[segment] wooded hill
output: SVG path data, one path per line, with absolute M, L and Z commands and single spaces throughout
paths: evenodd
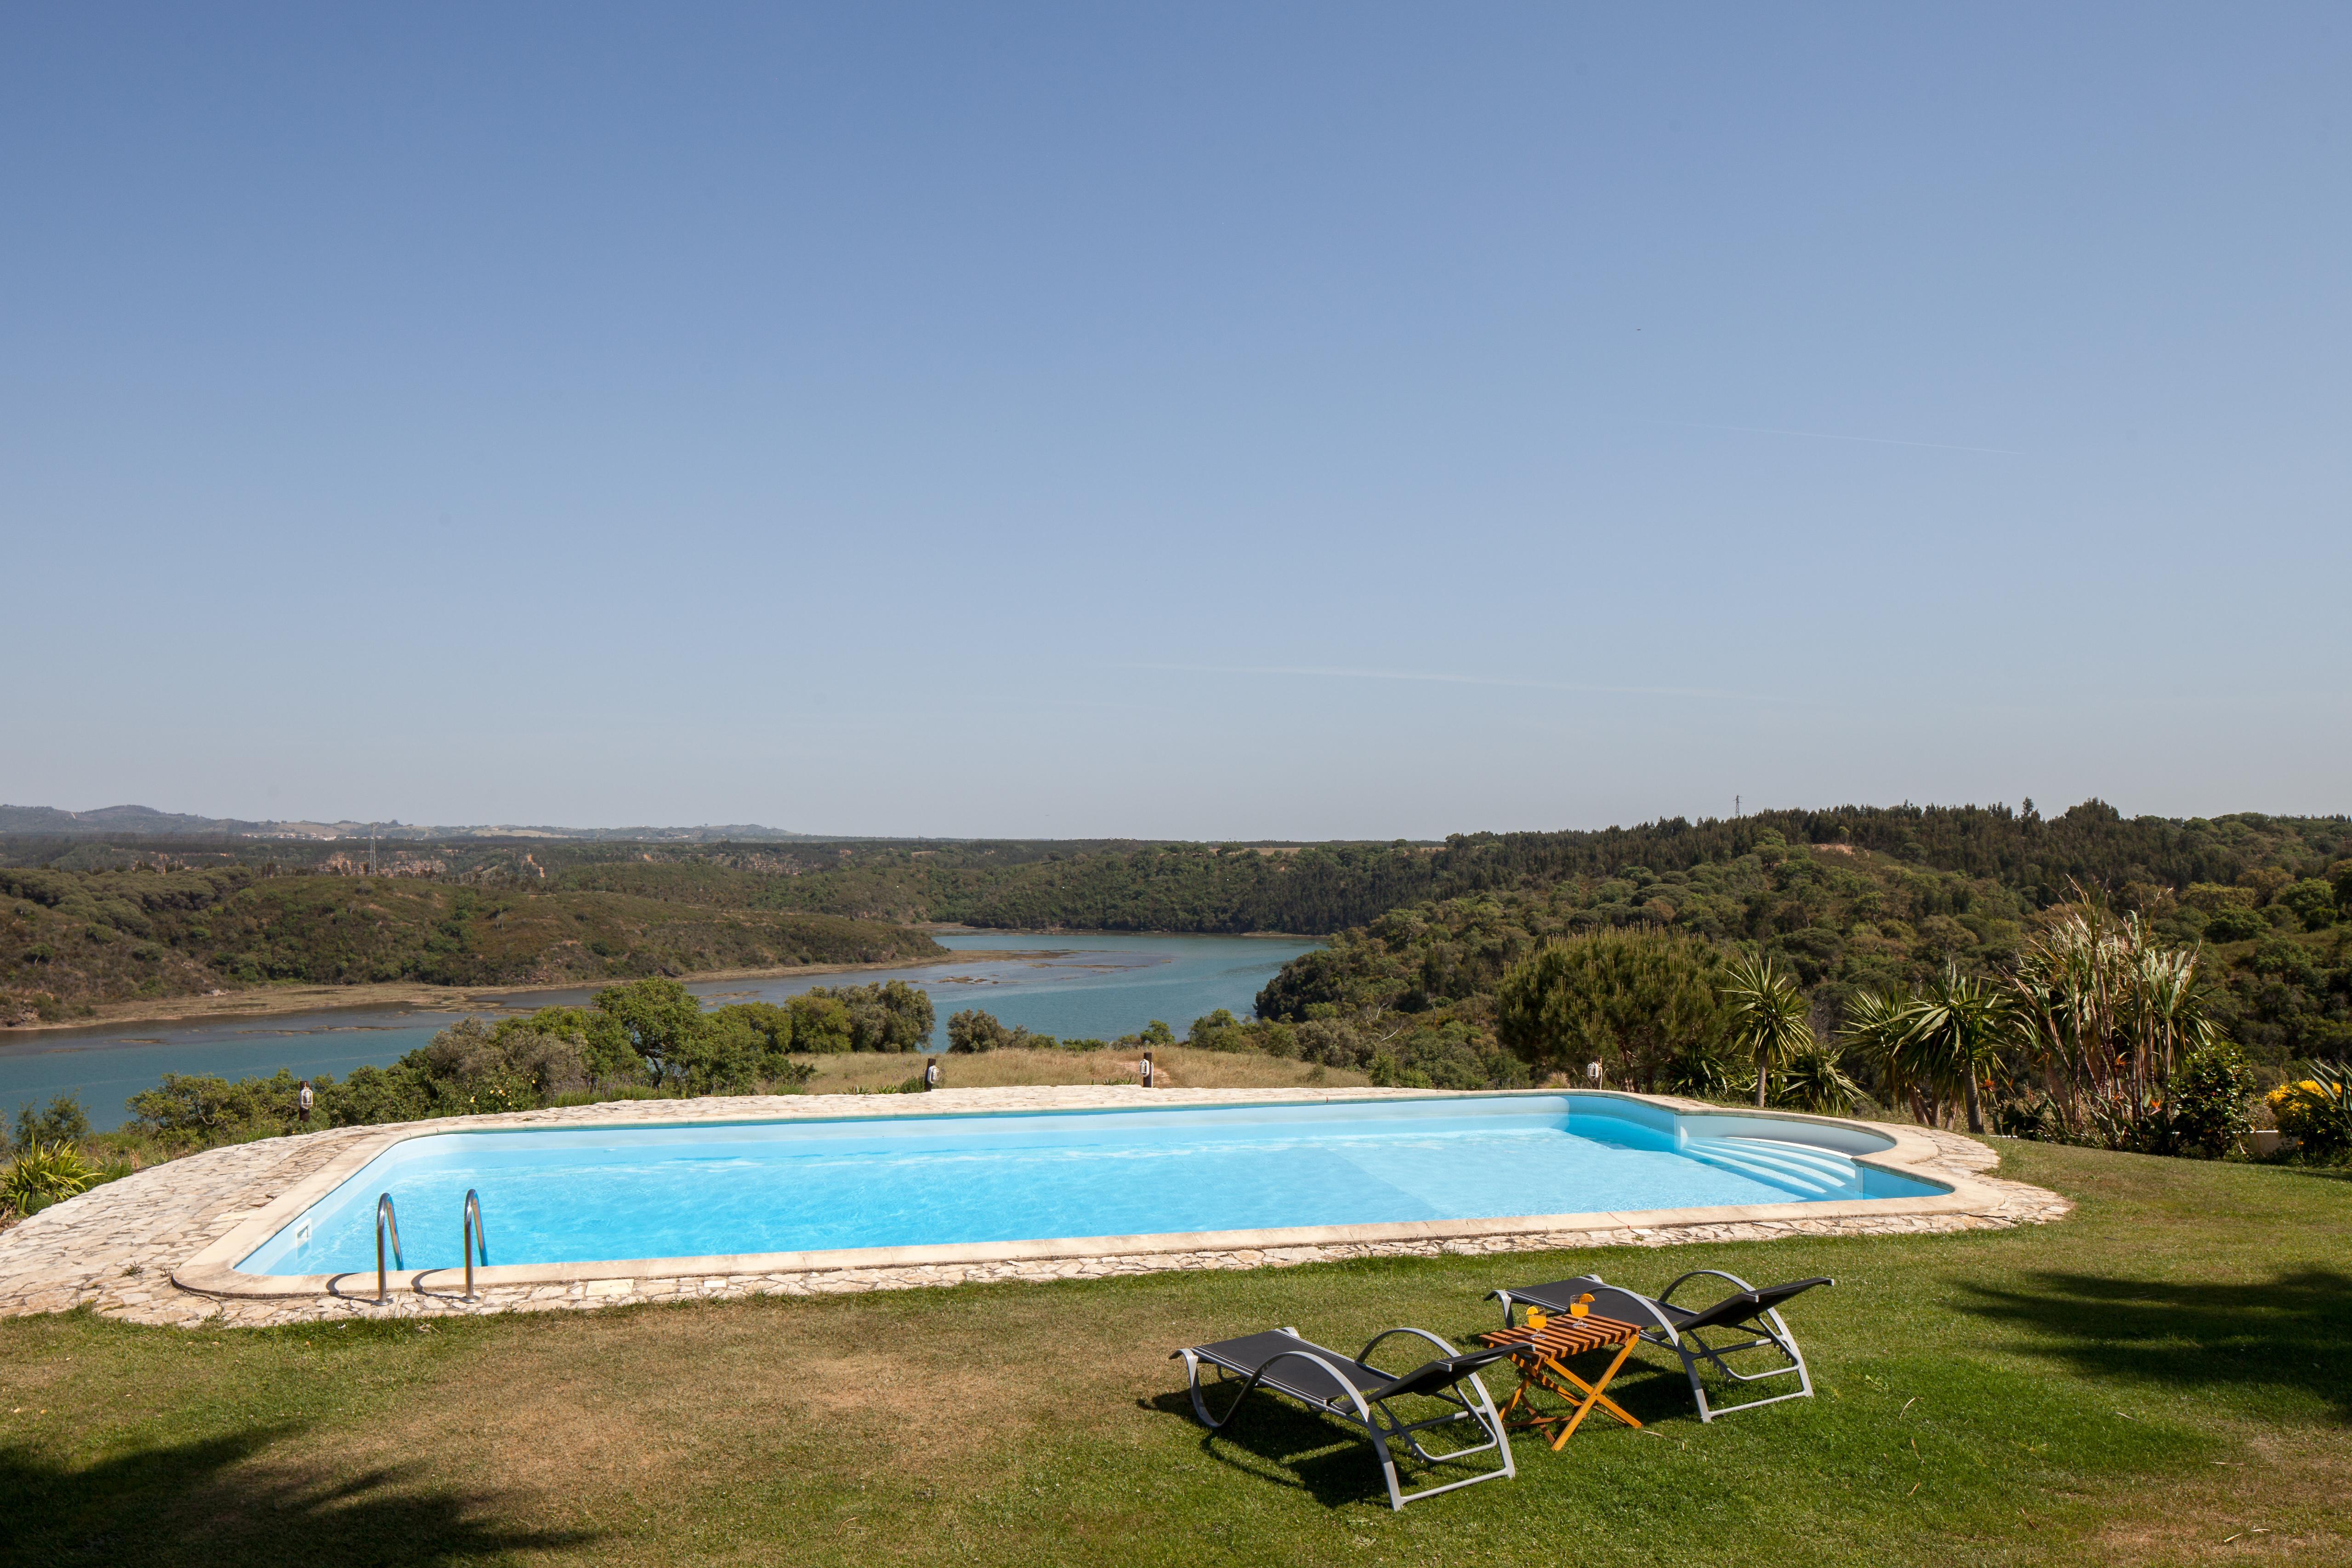
M 2030 909 L 2060 903 L 2074 883 L 2123 896 L 2135 886 L 2179 893 L 2197 884 L 2227 885 L 2266 867 L 2298 879 L 2324 877 L 2329 864 L 2352 854 L 2352 818 L 2289 819 L 2247 814 L 2209 820 L 2126 819 L 2095 801 L 2048 821 L 2028 807 L 1847 807 L 1690 823 L 1679 818 L 1607 831 L 1458 835 L 1439 845 L 1067 845 L 992 842 L 918 847 L 871 844 L 679 852 L 592 860 L 576 849 L 553 879 L 562 886 L 626 891 L 647 897 L 817 910 L 867 919 L 945 921 L 1001 928 L 1326 934 L 1368 922 L 1390 909 L 1478 892 L 1545 889 L 1564 882 L 1606 880 L 1631 868 L 1662 875 L 1735 863 L 1769 843 L 1832 846 L 1919 871 L 1954 874 L 2005 889 Z
M 481 889 L 423 879 L 266 876 L 247 866 L 212 870 L 87 872 L 0 868 L 0 1019 L 68 1016 L 94 1001 L 188 994 L 285 980 L 326 985 L 398 980 L 457 985 L 592 981 L 803 963 L 846 963 L 945 953 L 928 935 L 888 925 L 798 911 L 706 908 L 612 893 Z
M 1917 984 L 1950 963 L 1980 974 L 2006 967 L 2042 906 L 2042 881 L 2011 886 L 1999 875 L 1926 868 L 1913 860 L 1838 840 L 1792 843 L 1764 828 L 1739 856 L 1666 869 L 1622 864 L 1613 873 L 1414 903 L 1338 934 L 1328 947 L 1293 960 L 1256 999 L 1261 1017 L 1294 1021 L 1402 1016 L 1423 1032 L 1453 1024 L 1490 1037 L 1496 991 L 1506 969 L 1553 940 L 1625 927 L 1685 933 L 1772 954 L 1810 991 L 1817 1031 L 1833 1038 L 1854 994 Z M 2276 1068 L 2297 1058 L 2352 1055 L 2352 859 L 2333 862 L 2332 879 L 2305 875 L 2339 842 L 2295 865 L 2250 864 L 2228 882 L 2191 880 L 2181 886 L 2126 875 L 2116 888 L 2085 877 L 2083 889 L 2144 920 L 2161 941 L 2203 948 L 2216 1018 L 2258 1063 Z M 2180 876 L 2225 874 L 2234 863 L 2192 839 L 2168 864 Z M 2005 861 L 1995 844 L 1975 863 L 2027 876 L 2033 862 Z M 2116 867 L 2154 875 L 2147 859 Z
M 2352 855 L 2352 818 L 2126 818 L 2095 800 L 2049 820 L 2026 807 L 1843 807 L 1580 832 L 1457 835 L 1438 845 L 861 840 L 701 845 L 530 839 L 386 845 L 362 897 L 344 875 L 361 845 L 203 838 L 0 838 L 1 876 L 35 879 L 0 902 L 0 1013 L 41 993 L 65 1002 L 285 980 L 420 979 L 474 984 L 636 975 L 937 951 L 905 924 L 933 921 L 1013 930 L 1347 932 L 1337 951 L 1383 973 L 1400 1006 L 1417 994 L 1467 1004 L 1482 982 L 1497 942 L 1631 920 L 1773 947 L 1815 985 L 1859 985 L 1939 963 L 1996 963 L 2022 921 L 2084 888 L 2221 947 L 2250 1035 L 2271 1029 L 2281 1050 L 2330 1017 L 2332 906 L 2308 936 L 2301 921 L 2336 895 L 2334 868 Z M 1418 908 L 1423 936 L 1371 934 L 1382 915 Z

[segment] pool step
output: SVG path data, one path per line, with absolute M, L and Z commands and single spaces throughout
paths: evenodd
M 1738 1136 L 1717 1139 L 1692 1139 L 1682 1151 L 1686 1156 L 1808 1196 L 1859 1193 L 1859 1173 L 1851 1158 L 1832 1151 L 1778 1140 Z

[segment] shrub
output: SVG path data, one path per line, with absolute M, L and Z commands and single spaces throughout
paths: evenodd
M 977 1009 L 965 1009 L 950 1016 L 947 1025 L 950 1052 L 960 1054 L 983 1053 L 1002 1047 L 1009 1042 L 1011 1032 L 989 1012 Z
M 2168 1152 L 2215 1160 L 2229 1152 L 2252 1124 L 2249 1108 L 2254 1092 L 2252 1074 L 2241 1052 L 2224 1042 L 2196 1050 L 2176 1069 L 2166 1110 Z
M 90 1135 L 91 1129 L 87 1116 L 75 1096 L 68 1093 L 54 1097 L 46 1110 L 37 1114 L 30 1102 L 20 1106 L 15 1130 L 14 1145 L 22 1149 L 38 1142 L 76 1143 Z
M 1856 1082 L 1843 1071 L 1834 1052 L 1825 1045 L 1817 1044 L 1810 1047 L 1801 1047 L 1782 1062 L 1770 1093 L 1773 1105 L 1820 1114 L 1844 1115 L 1852 1112 L 1864 1096 Z
M 2305 1152 L 2333 1160 L 2352 1152 L 2352 1068 L 2343 1062 L 2307 1062 L 2305 1078 L 2280 1086 L 2267 1099 L 2282 1133 L 2296 1140 Z
M 33 1142 L 20 1151 L 0 1180 L 0 1200 L 21 1215 L 29 1215 L 50 1204 L 80 1193 L 89 1185 L 93 1176 L 72 1143 Z
M 1672 1061 L 1663 1078 L 1662 1086 L 1668 1091 L 1710 1101 L 1753 1098 L 1754 1070 L 1744 1073 L 1717 1047 L 1707 1042 L 1693 1042 Z M 1581 1074 L 1571 1074 L 1579 1081 L 1587 1081 Z M 1608 1084 L 1604 1067 L 1603 1087 Z
M 1251 1049 L 1251 1043 L 1244 1033 L 1239 1021 L 1229 1009 L 1220 1008 L 1193 1021 L 1188 1033 L 1187 1044 L 1196 1048 L 1223 1052 L 1236 1052 Z
M 800 1039 L 803 1017 L 823 1017 L 828 1039 L 824 1045 L 800 1044 L 796 1048 L 808 1051 L 847 1050 L 900 1053 L 923 1051 L 928 1047 L 935 1021 L 934 1005 L 927 994 L 901 980 L 840 987 L 816 987 L 792 1001 L 794 1038 Z M 846 1044 L 833 1043 L 833 1038 L 845 1033 Z
M 2063 1142 L 2063 1123 L 2054 1104 L 2046 1094 L 2005 1102 L 1996 1108 L 1993 1120 L 1995 1132 L 2011 1137 L 2044 1142 Z

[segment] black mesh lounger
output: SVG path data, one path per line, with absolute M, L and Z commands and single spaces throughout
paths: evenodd
M 1515 1476 L 1511 1451 L 1496 1410 L 1476 1373 L 1478 1370 L 1518 1352 L 1516 1347 L 1458 1352 L 1438 1337 L 1410 1327 L 1389 1330 L 1377 1336 L 1354 1358 L 1301 1339 L 1294 1328 L 1284 1329 L 1176 1351 L 1187 1364 L 1192 1405 L 1200 1420 L 1214 1433 L 1230 1426 L 1251 1390 L 1263 1387 L 1362 1430 L 1380 1461 L 1393 1510 L 1413 1501 L 1481 1481 Z M 1500 1468 L 1406 1493 L 1400 1484 L 1392 1445 L 1401 1441 L 1418 1460 L 1447 1465 L 1492 1449 L 1499 1453 Z M 1370 1364 L 1370 1356 L 1382 1342 L 1397 1335 L 1413 1335 L 1435 1346 L 1444 1355 L 1400 1375 L 1382 1372 Z M 1486 1432 L 1487 1442 L 1433 1454 L 1422 1445 L 1419 1434 L 1467 1419 Z M 1202 1367 L 1216 1368 L 1220 1381 L 1244 1380 L 1223 1416 L 1211 1415 L 1202 1382 Z M 1389 1403 L 1407 1396 L 1434 1400 L 1449 1407 L 1444 1414 L 1416 1421 L 1404 1419 Z
M 1548 1313 L 1566 1313 L 1576 1298 L 1590 1292 L 1591 1313 L 1643 1325 L 1644 1342 L 1675 1351 L 1683 1361 L 1703 1423 L 1724 1414 L 1812 1394 L 1810 1374 L 1795 1340 L 1777 1308 L 1810 1289 L 1834 1284 L 1828 1277 L 1816 1277 L 1759 1289 L 1723 1270 L 1699 1269 L 1679 1276 L 1655 1299 L 1607 1284 L 1596 1275 L 1490 1293 L 1489 1300 L 1501 1300 L 1507 1327 L 1516 1309 L 1531 1306 Z M 1702 1360 L 1736 1383 L 1752 1383 L 1795 1375 L 1798 1389 L 1721 1408 L 1711 1406 L 1698 1370 Z M 1669 1299 L 1685 1281 L 1703 1276 L 1720 1278 L 1737 1287 L 1734 1293 L 1702 1310 L 1673 1306 Z M 1739 1352 L 1769 1349 L 1788 1363 L 1755 1373 L 1736 1372 L 1723 1358 Z M 1727 1333 L 1736 1343 L 1711 1336 Z

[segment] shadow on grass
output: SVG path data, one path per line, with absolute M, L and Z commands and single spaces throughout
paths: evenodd
M 1327 1509 L 1368 1502 L 1385 1508 L 1388 1499 L 1375 1450 L 1360 1431 L 1313 1414 L 1284 1399 L 1260 1393 L 1252 1394 L 1235 1420 L 1215 1434 L 1198 1426 L 1188 1393 L 1179 1390 L 1139 1402 L 1146 1407 L 1181 1419 L 1197 1430 L 1202 1455 L 1250 1479 L 1307 1494 Z M 1415 1479 L 1401 1465 L 1399 1476 L 1409 1483 Z
M 2332 1269 L 2312 1268 L 2284 1273 L 2256 1285 L 2142 1280 L 2054 1272 L 2029 1276 L 2030 1287 L 2014 1290 L 1967 1286 L 1974 1299 L 1964 1309 L 1985 1317 L 2033 1329 L 2053 1343 L 2025 1349 L 2066 1359 L 2088 1373 L 2191 1387 L 2234 1385 L 2294 1388 L 2325 1400 L 2339 1419 L 2352 1420 L 2352 1278 Z
M 6 1533 L 12 1560 L 72 1563 L 297 1565 L 427 1564 L 586 1543 L 592 1532 L 516 1530 L 497 1523 L 500 1498 L 491 1491 L 420 1485 L 417 1467 L 402 1466 L 328 1478 L 269 1465 L 260 1454 L 287 1430 L 134 1449 L 78 1468 L 21 1446 L 0 1449 L 0 1495 L 8 1499 Z
M 1179 1418 L 1197 1431 L 1203 1457 L 1253 1479 L 1307 1494 L 1328 1509 L 1362 1502 L 1388 1506 L 1377 1449 L 1360 1429 L 1262 1391 L 1251 1394 L 1234 1422 L 1213 1434 L 1199 1426 L 1189 1392 L 1180 1389 L 1138 1402 L 1141 1407 Z M 1646 1426 L 1679 1414 L 1696 1418 L 1686 1382 L 1678 1366 L 1668 1373 L 1630 1362 L 1607 1393 Z M 1493 1451 L 1470 1456 L 1460 1464 L 1430 1465 L 1418 1460 L 1400 1443 L 1394 1450 L 1401 1481 L 1409 1493 L 1422 1486 L 1459 1479 L 1498 1462 Z M 1475 1443 L 1485 1438 L 1466 1422 L 1424 1436 L 1437 1445 Z M 1509 1400 L 1517 1383 L 1507 1373 L 1486 1384 L 1498 1409 Z M 1514 1426 L 1514 1452 L 1523 1463 L 1536 1436 Z M 1574 1363 L 1583 1375 L 1597 1376 L 1609 1359 L 1606 1353 Z M 1212 1388 L 1211 1408 L 1222 1413 L 1234 1385 Z M 1540 1407 L 1548 1414 L 1562 1409 L 1562 1401 L 1545 1394 Z M 1588 1426 L 1614 1426 L 1598 1410 L 1588 1417 Z

